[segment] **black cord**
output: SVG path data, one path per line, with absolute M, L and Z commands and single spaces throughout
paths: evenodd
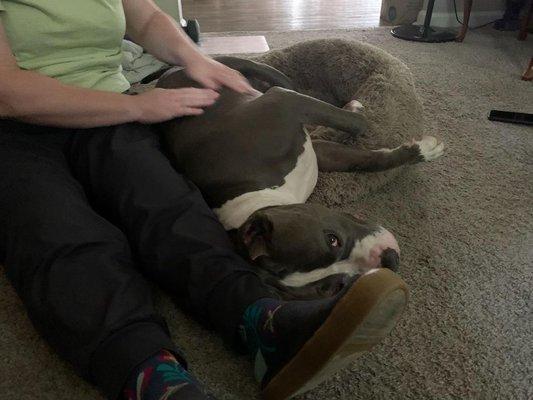
M 468 27 L 468 29 L 473 30 L 481 28 L 492 24 L 500 19 L 500 18 L 497 19 L 484 24 L 474 27 Z M 457 9 L 456 0 L 453 0 L 455 15 L 457 22 L 461 25 L 463 25 L 463 22 L 459 20 Z
M 463 22 L 460 21 L 458 15 L 457 9 L 456 0 L 453 0 L 454 8 L 455 12 L 455 16 L 457 21 L 459 24 L 463 25 Z

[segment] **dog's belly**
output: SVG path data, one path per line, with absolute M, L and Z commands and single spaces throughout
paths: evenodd
M 221 207 L 214 209 L 214 211 L 226 230 L 236 229 L 240 227 L 252 213 L 260 209 L 268 206 L 292 204 L 304 203 L 311 194 L 316 185 L 318 177 L 318 167 L 316 154 L 313 148 L 311 138 L 306 134 L 306 140 L 304 144 L 304 150 L 298 157 L 296 166 L 289 174 L 284 177 L 284 184 L 278 187 L 266 188 L 261 190 L 245 193 L 224 203 Z

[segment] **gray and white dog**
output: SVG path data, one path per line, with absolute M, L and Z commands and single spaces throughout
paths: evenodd
M 331 141 L 312 139 L 306 129 L 306 125 L 331 127 L 355 136 L 364 131 L 366 126 L 362 105 L 355 100 L 340 108 L 294 91 L 290 79 L 279 71 L 267 65 L 232 57 L 218 57 L 218 61 L 239 71 L 264 92 L 241 94 L 223 88 L 218 101 L 199 116 L 179 118 L 160 125 L 169 156 L 175 167 L 196 184 L 234 241 L 237 250 L 257 267 L 261 277 L 283 299 L 310 299 L 334 295 L 355 275 L 378 267 L 398 268 L 400 250 L 394 236 L 383 227 L 371 224 L 348 214 L 314 204 L 304 204 L 316 186 L 318 171 L 379 171 L 438 158 L 443 153 L 444 145 L 429 135 L 391 149 L 365 150 Z M 200 87 L 180 69 L 170 69 L 159 80 L 156 86 L 165 88 Z

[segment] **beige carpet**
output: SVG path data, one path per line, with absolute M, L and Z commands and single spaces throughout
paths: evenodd
M 345 187 L 335 187 L 332 177 L 322 176 L 314 200 L 380 221 L 397 235 L 403 251 L 401 274 L 411 287 L 412 299 L 405 317 L 384 343 L 304 398 L 309 400 L 352 399 L 533 399 L 533 325 L 531 297 L 533 290 L 533 210 L 533 128 L 489 122 L 486 117 L 491 108 L 533 112 L 533 83 L 520 81 L 519 77 L 533 51 L 533 37 L 527 42 L 517 42 L 511 34 L 497 34 L 488 29 L 470 33 L 465 43 L 421 44 L 396 40 L 383 28 L 365 31 L 325 31 L 264 33 L 272 49 L 307 39 L 325 37 L 353 38 L 375 44 L 403 60 L 412 70 L 425 107 L 426 133 L 440 137 L 447 145 L 447 154 L 437 162 L 412 167 L 391 184 L 364 198 L 359 198 L 344 178 Z M 96 391 L 78 378 L 55 356 L 35 333 L 15 295 L 2 274 L 0 280 L 0 400 L 34 399 L 75 400 L 100 399 Z M 163 295 L 157 292 L 159 308 L 167 318 L 175 339 L 188 354 L 192 369 L 222 399 L 256 400 L 258 394 L 248 361 L 226 350 L 219 339 L 182 316 Z

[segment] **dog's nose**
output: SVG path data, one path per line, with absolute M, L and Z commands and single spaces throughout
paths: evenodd
M 395 272 L 398 270 L 399 262 L 400 260 L 398 252 L 394 249 L 390 248 L 388 248 L 382 252 L 381 257 L 381 266 L 384 268 L 388 268 Z

